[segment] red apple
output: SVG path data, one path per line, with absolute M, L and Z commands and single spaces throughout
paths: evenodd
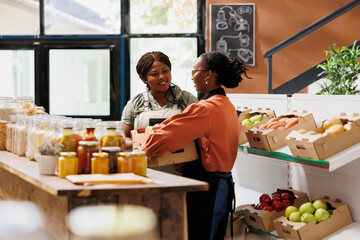
M 274 210 L 271 206 L 267 206 L 263 209 L 270 212 Z
M 281 195 L 279 193 L 275 193 L 272 195 L 272 199 L 273 197 L 277 197 L 281 198 Z
M 289 200 L 283 199 L 282 202 L 283 203 L 285 208 L 286 208 L 291 205 L 292 205 L 292 202 Z
M 274 202 L 272 206 L 274 210 L 277 210 L 275 211 L 279 212 L 285 209 L 284 204 L 285 203 L 279 202 Z
M 258 208 L 256 209 L 260 210 L 264 210 L 265 207 L 270 206 L 266 203 L 259 203 L 258 206 Z
M 279 197 L 273 197 L 271 200 L 271 205 L 272 205 L 276 202 L 281 202 L 281 198 Z
M 267 194 L 262 194 L 259 199 L 259 202 L 262 203 L 268 203 L 269 204 L 271 200 L 270 196 Z
M 288 200 L 292 202 L 293 200 L 293 198 L 291 194 L 286 192 L 284 192 L 284 194 L 283 192 L 281 196 L 283 200 Z

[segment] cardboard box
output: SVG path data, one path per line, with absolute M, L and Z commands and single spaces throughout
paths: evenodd
M 254 208 L 255 204 L 254 205 L 248 206 L 244 208 L 244 218 L 247 224 L 251 225 L 252 226 L 265 232 L 270 232 L 274 230 L 275 229 L 273 223 L 273 221 L 281 216 L 285 216 L 285 210 L 279 212 L 275 211 L 270 212 L 265 210 L 258 210 Z M 299 206 L 304 203 L 309 201 L 309 200 L 306 193 L 291 189 L 292 188 L 281 188 L 283 189 L 278 189 L 276 193 L 280 194 L 284 192 L 288 192 L 294 196 L 295 196 L 294 202 L 293 205 L 297 207 L 301 207 Z
M 148 166 L 161 166 L 180 163 L 192 161 L 199 159 L 198 153 L 194 141 L 187 144 L 182 148 L 174 152 L 168 152 L 164 153 L 161 157 L 153 157 L 148 160 Z M 133 142 L 133 149 L 136 150 L 146 141 L 147 137 L 150 133 L 154 127 L 149 126 L 144 129 L 139 130 L 133 130 L 131 131 Z
M 316 240 L 321 239 L 326 236 L 344 227 L 352 222 L 352 218 L 347 204 L 343 203 L 339 200 L 332 200 L 325 196 L 324 198 L 318 198 L 323 200 L 328 203 L 328 207 L 330 203 L 331 208 L 334 208 L 333 213 L 328 219 L 316 224 L 311 223 L 293 222 L 289 221 L 284 215 L 274 220 L 274 225 L 277 233 L 279 237 L 287 239 L 300 240 Z
M 263 120 L 260 122 L 253 125 L 249 127 L 245 126 L 242 126 L 239 137 L 239 141 L 238 144 L 241 145 L 247 142 L 248 142 L 245 132 L 254 127 L 257 127 L 269 121 L 270 119 L 275 117 L 275 113 L 274 111 L 267 108 L 263 110 L 262 108 L 259 108 L 255 111 L 247 111 L 243 113 L 240 114 L 239 119 L 241 121 L 245 119 L 245 118 L 249 118 L 250 116 L 254 116 L 260 114 L 264 115 L 263 116 Z
M 246 114 L 252 111 L 252 109 L 251 108 L 238 106 L 236 109 L 236 110 L 239 114 L 238 113 L 238 118 L 241 120 L 245 118 L 245 114 Z
M 281 129 L 269 129 L 263 130 L 256 128 L 252 128 L 247 131 L 246 135 L 250 145 L 250 147 L 260 149 L 271 151 L 274 151 L 286 145 L 286 141 L 285 139 L 289 133 L 295 130 L 303 129 L 310 130 L 316 129 L 316 124 L 314 120 L 313 115 L 304 111 L 301 113 L 296 112 L 298 111 L 294 111 L 288 114 L 279 116 L 278 118 L 289 117 L 294 116 L 300 118 L 297 124 L 287 129 L 279 130 Z
M 360 142 L 360 117 L 358 113 L 355 113 L 351 116 L 341 113 L 339 117 L 343 122 L 348 122 L 352 125 L 350 129 L 336 136 L 327 135 L 319 134 L 311 135 L 301 134 L 297 131 L 293 131 L 286 137 L 286 141 L 291 151 L 293 156 L 298 157 L 315 159 L 320 160 L 324 160 L 329 157 L 359 142 Z M 316 131 L 320 129 L 316 129 Z

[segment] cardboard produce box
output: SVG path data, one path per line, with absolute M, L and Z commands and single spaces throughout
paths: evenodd
M 254 208 L 255 204 L 254 205 L 248 206 L 244 208 L 244 218 L 247 224 L 251 225 L 252 226 L 265 232 L 270 232 L 274 230 L 275 229 L 273 223 L 273 221 L 281 216 L 285 216 L 285 210 L 279 212 L 275 211 L 258 210 Z M 293 206 L 300 207 L 300 205 L 304 203 L 309 201 L 309 200 L 306 193 L 302 192 L 289 188 L 280 188 L 282 189 L 278 189 L 276 193 L 280 194 L 284 192 L 288 192 L 295 196 Z
M 148 166 L 161 166 L 180 163 L 192 161 L 199 159 L 198 153 L 194 141 L 187 144 L 182 148 L 174 152 L 168 152 L 164 153 L 161 157 L 153 157 L 148 160 Z M 147 137 L 154 128 L 150 126 L 140 130 L 133 130 L 131 131 L 133 143 L 133 149 L 136 150 L 146 141 Z
M 247 131 L 246 135 L 250 145 L 250 147 L 270 151 L 274 151 L 286 145 L 286 141 L 285 139 L 289 133 L 295 130 L 303 129 L 310 130 L 316 129 L 316 124 L 312 114 L 305 111 L 299 113 L 296 111 L 291 112 L 291 113 L 277 117 L 279 119 L 289 117 L 298 117 L 298 123 L 293 126 L 286 129 L 266 129 L 262 130 L 258 128 L 252 128 Z
M 325 196 L 324 198 L 318 198 L 324 200 L 330 208 L 334 208 L 333 213 L 329 218 L 323 221 L 316 224 L 310 223 L 296 222 L 292 222 L 288 220 L 284 215 L 274 220 L 274 225 L 276 230 L 279 237 L 287 239 L 300 240 L 318 240 L 344 227 L 352 222 L 352 218 L 347 204 L 343 203 L 338 199 L 332 200 Z
M 248 140 L 245 133 L 250 129 L 254 127 L 257 127 L 267 122 L 272 118 L 276 117 L 275 114 L 274 110 L 270 110 L 269 108 L 265 108 L 264 110 L 261 108 L 256 109 L 258 110 L 252 111 L 248 111 L 244 113 L 240 114 L 239 119 L 241 121 L 245 120 L 243 119 L 248 119 L 253 116 L 260 115 L 264 116 L 263 117 L 262 121 L 259 122 L 254 124 L 253 125 L 248 127 L 244 125 L 242 126 L 239 137 L 239 141 L 238 144 L 240 145 L 245 143 L 249 141 Z
M 302 134 L 297 131 L 293 131 L 286 137 L 286 141 L 291 151 L 293 156 L 298 157 L 315 159 L 320 160 L 324 160 L 329 157 L 359 142 L 360 142 L 360 117 L 358 113 L 355 113 L 351 116 L 341 113 L 339 117 L 344 123 L 348 123 L 351 128 L 336 136 L 326 135 L 320 133 L 312 135 Z M 319 133 L 320 129 L 319 128 L 314 131 Z
M 246 114 L 252 111 L 252 109 L 245 106 L 245 107 L 238 106 L 236 109 L 236 110 L 238 114 L 238 118 L 241 120 L 245 118 L 245 114 Z

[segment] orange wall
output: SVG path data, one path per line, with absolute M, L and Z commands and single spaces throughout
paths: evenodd
M 324 17 L 350 2 L 352 0 L 256 0 L 225 0 L 207 0 L 207 9 L 210 9 L 208 4 L 217 4 L 255 3 L 255 66 L 249 68 L 249 75 L 252 79 L 244 79 L 238 88 L 226 90 L 230 93 L 267 93 L 267 69 L 268 63 L 267 58 L 263 58 L 263 54 L 272 47 L 318 20 Z M 345 14 L 277 53 L 273 57 L 273 89 L 322 61 L 326 58 L 324 51 L 328 49 L 334 43 L 338 46 L 349 46 L 356 40 L 360 40 L 360 6 L 357 6 Z M 207 21 L 206 39 L 209 40 L 209 21 Z M 207 52 L 209 49 L 209 41 L 207 41 Z M 209 18 L 209 11 L 207 11 L 207 19 Z

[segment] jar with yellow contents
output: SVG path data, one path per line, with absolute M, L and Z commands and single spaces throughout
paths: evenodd
M 93 153 L 92 156 L 93 156 L 91 159 L 91 173 L 94 174 L 108 174 L 109 172 L 109 157 L 108 153 L 102 152 L 100 153 Z
M 62 178 L 64 178 L 68 175 L 74 175 L 78 173 L 78 159 L 75 152 L 62 152 L 61 151 L 60 156 L 58 159 L 59 167 L 59 171 L 58 176 Z
M 131 152 L 120 152 L 118 158 L 118 173 L 131 173 L 132 171 L 132 164 L 133 156 Z
M 142 176 L 146 176 L 147 168 L 147 157 L 144 151 L 134 151 L 136 152 L 132 152 L 133 159 L 132 160 L 132 172 L 135 174 Z

